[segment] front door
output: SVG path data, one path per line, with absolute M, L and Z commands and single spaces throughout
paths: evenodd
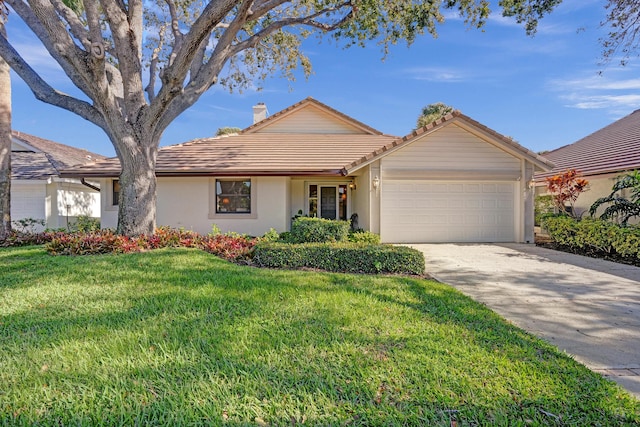
M 317 217 L 334 220 L 336 219 L 347 220 L 347 184 L 330 185 L 312 184 L 308 186 L 308 215 L 312 217 Z
M 337 217 L 337 188 L 334 186 L 329 187 L 321 186 L 320 205 L 320 218 L 335 220 Z

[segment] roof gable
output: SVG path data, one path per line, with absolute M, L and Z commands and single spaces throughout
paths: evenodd
M 585 176 L 621 172 L 640 168 L 640 109 L 605 127 L 573 143 L 543 154 L 544 157 L 555 163 L 556 167 L 549 174 L 539 174 L 540 178 L 563 172 L 568 169 L 575 169 Z
M 12 131 L 12 179 L 46 179 L 50 177 L 59 175 L 61 169 L 80 164 L 86 164 L 104 158 L 104 156 L 81 149 L 62 144 L 17 131 Z
M 408 146 L 430 134 L 437 132 L 445 127 L 454 125 L 459 127 L 501 150 L 513 156 L 526 159 L 533 163 L 537 169 L 544 171 L 548 171 L 554 166 L 551 161 L 535 153 L 519 144 L 513 140 L 495 131 L 463 114 L 458 111 L 453 112 L 401 138 L 399 138 L 375 151 L 353 162 L 344 168 L 350 173 L 355 171 L 380 158 Z
M 312 98 L 306 99 L 287 108 L 241 131 L 242 134 L 263 133 L 283 133 L 314 134 L 358 134 L 381 135 L 382 133 Z

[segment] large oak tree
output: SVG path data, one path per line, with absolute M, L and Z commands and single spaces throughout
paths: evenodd
M 11 205 L 10 201 L 11 197 L 11 114 L 11 92 L 10 69 L 8 64 L 0 57 L 0 241 L 6 238 L 11 233 Z M 7 15 L 5 7 L 0 1 L 0 34 L 6 34 L 4 25 Z
M 422 33 L 436 34 L 436 24 L 444 22 L 443 9 L 455 9 L 471 27 L 481 27 L 490 13 L 488 0 L 214 0 L 201 2 L 192 0 L 74 0 L 5 0 L 11 9 L 22 19 L 62 68 L 74 85 L 85 94 L 86 100 L 74 97 L 57 90 L 34 71 L 5 37 L 0 36 L 0 55 L 29 86 L 38 99 L 73 112 L 102 128 L 113 144 L 121 164 L 118 232 L 131 235 L 152 233 L 155 227 L 156 188 L 155 167 L 159 142 L 163 132 L 174 119 L 192 105 L 214 84 L 235 88 L 279 71 L 289 78 L 298 66 L 309 72 L 311 65 L 300 49 L 302 40 L 313 34 L 327 33 L 347 45 L 379 41 L 385 50 L 389 45 L 403 40 L 410 43 Z M 503 14 L 515 17 L 532 34 L 539 18 L 554 8 L 562 0 L 501 0 Z

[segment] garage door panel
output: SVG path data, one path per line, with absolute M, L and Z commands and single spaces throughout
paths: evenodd
M 381 193 L 381 232 L 383 241 L 392 242 L 515 242 L 515 182 L 478 182 L 404 181 L 385 181 Z

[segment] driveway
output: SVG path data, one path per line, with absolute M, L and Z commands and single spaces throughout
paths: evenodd
M 478 301 L 483 303 L 516 325 L 550 342 L 593 370 L 599 372 L 617 382 L 640 398 L 640 268 L 559 252 L 526 244 L 421 244 L 412 246 L 424 252 L 428 274 L 440 281 L 451 285 Z

